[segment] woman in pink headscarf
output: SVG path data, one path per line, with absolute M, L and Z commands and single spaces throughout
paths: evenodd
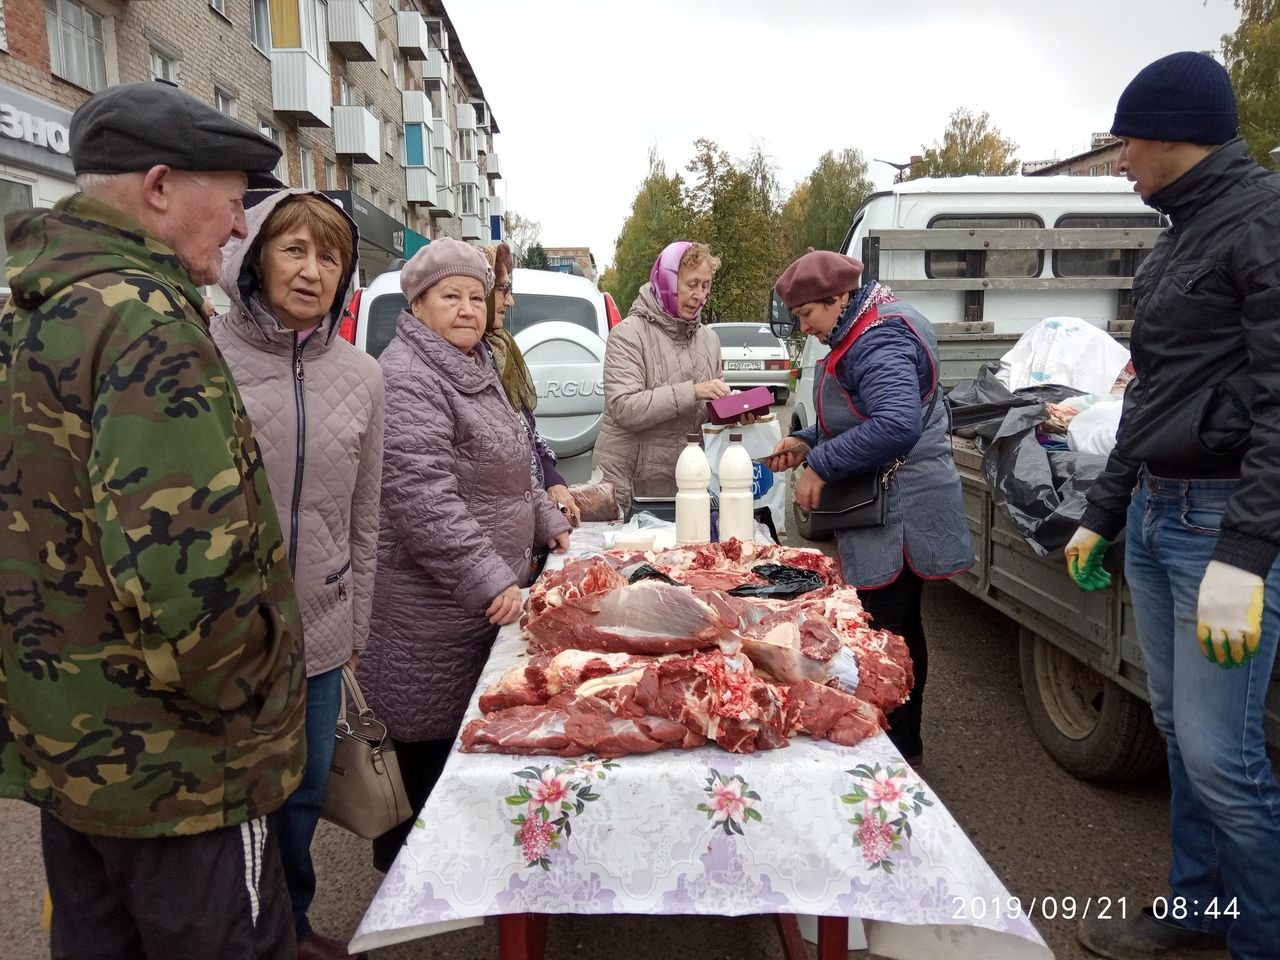
M 682 241 L 669 244 L 656 259 L 649 283 L 642 286 L 628 316 L 609 334 L 604 367 L 605 406 L 603 423 L 594 450 L 593 463 L 615 487 L 619 504 L 626 511 L 636 482 L 673 483 L 676 462 L 690 432 L 699 432 L 707 417 L 707 402 L 729 394 L 731 389 L 721 378 L 720 339 L 699 321 L 719 260 L 706 245 Z

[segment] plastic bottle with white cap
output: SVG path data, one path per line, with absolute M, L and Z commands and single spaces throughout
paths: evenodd
M 676 537 L 678 545 L 684 545 L 709 542 L 711 534 L 710 513 L 711 505 L 709 487 L 712 474 L 709 462 L 702 448 L 700 433 L 687 434 L 687 445 L 678 458 L 675 471 L 677 488 L 675 513 L 676 519 Z
M 722 455 L 718 468 L 720 488 L 719 501 L 719 534 L 721 542 L 734 537 L 743 541 L 751 541 L 755 539 L 753 494 L 754 472 L 751 458 L 742 443 L 741 433 L 730 433 L 730 443 Z

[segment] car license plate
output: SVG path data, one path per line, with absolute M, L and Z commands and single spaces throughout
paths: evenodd
M 764 369 L 764 365 L 763 361 L 726 361 L 724 364 L 726 371 L 759 371 Z

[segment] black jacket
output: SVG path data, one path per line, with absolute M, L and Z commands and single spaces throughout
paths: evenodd
M 1143 463 L 1153 475 L 1176 479 L 1239 478 L 1229 502 L 1213 558 L 1265 578 L 1280 551 L 1280 175 L 1266 171 L 1249 156 L 1243 141 L 1235 138 L 1150 198 L 1149 204 L 1169 216 L 1172 226 L 1161 236 L 1134 280 L 1135 319 L 1131 347 L 1137 378 L 1127 392 L 1117 443 L 1104 472 L 1090 491 L 1082 525 L 1112 540 L 1124 526 L 1126 510 Z

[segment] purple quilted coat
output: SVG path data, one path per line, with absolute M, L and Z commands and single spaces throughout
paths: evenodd
M 497 631 L 484 614 L 491 601 L 510 585 L 527 586 L 532 547 L 570 529 L 567 521 L 542 489 L 534 489 L 529 465 L 532 453 L 528 435 L 506 398 L 487 356 L 470 357 L 430 330 L 406 310 L 398 318 L 396 335 L 380 357 L 385 383 L 386 423 L 377 570 L 369 641 L 359 666 L 360 683 L 374 712 L 397 740 L 412 741 L 454 738 Z

